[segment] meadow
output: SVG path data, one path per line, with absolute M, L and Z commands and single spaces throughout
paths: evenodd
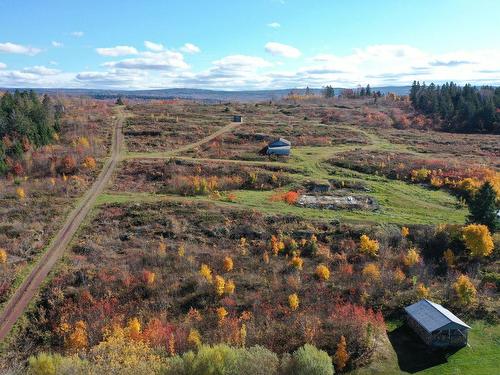
M 276 373 L 292 365 L 287 356 L 309 343 L 332 357 L 336 372 L 359 374 L 415 372 L 407 366 L 412 351 L 400 348 L 394 339 L 403 317 L 402 307 L 426 297 L 443 304 L 472 325 L 470 348 L 463 348 L 440 362 L 429 362 L 417 370 L 426 373 L 489 373 L 499 338 L 498 327 L 498 250 L 474 258 L 462 235 L 468 212 L 465 198 L 487 180 L 497 184 L 500 147 L 498 135 L 465 136 L 434 131 L 402 101 L 388 98 L 314 101 L 294 98 L 276 103 L 239 104 L 227 103 L 209 105 L 187 101 L 132 101 L 118 110 L 126 114 L 125 151 L 110 183 L 33 304 L 0 350 L 5 366 L 21 371 L 30 355 L 43 352 L 77 355 L 73 366 L 99 366 L 99 353 L 128 345 L 146 356 L 144 362 L 169 374 L 188 351 L 202 352 L 203 345 L 227 344 L 236 348 L 263 347 L 276 355 Z M 369 208 L 304 206 L 299 203 L 302 196 L 369 199 L 374 204 Z M 292 142 L 290 157 L 267 157 L 258 153 L 268 142 L 281 136 Z M 455 287 L 463 274 L 472 286 L 475 297 L 465 301 Z M 36 208 L 36 194 L 30 194 L 23 202 Z M 243 123 L 230 123 L 233 114 L 243 114 Z M 10 200 L 19 209 L 12 184 Z M 343 361 L 338 354 L 341 345 L 347 352 Z M 63 211 L 53 211 L 53 217 L 63 217 Z M 64 199 L 78 199 L 78 191 Z M 494 235 L 495 249 L 499 248 L 499 237 Z

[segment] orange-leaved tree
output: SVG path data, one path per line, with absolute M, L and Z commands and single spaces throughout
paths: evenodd
M 349 355 L 347 351 L 347 346 L 346 341 L 344 336 L 342 335 L 337 345 L 337 349 L 334 355 L 334 359 L 335 369 L 339 370 L 340 371 L 344 369 L 350 356 Z

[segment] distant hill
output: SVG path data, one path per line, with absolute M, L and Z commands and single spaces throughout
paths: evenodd
M 299 93 L 304 93 L 305 89 L 254 90 L 236 91 L 211 90 L 199 89 L 180 88 L 145 90 L 116 90 L 98 89 L 38 88 L 32 89 L 38 93 L 55 94 L 77 96 L 89 96 L 95 98 L 116 98 L 119 96 L 132 99 L 188 99 L 212 102 L 227 101 L 255 102 L 259 101 L 276 100 L 284 97 L 292 90 Z M 372 87 L 373 91 L 380 91 L 383 93 L 393 92 L 399 95 L 407 95 L 411 86 L 389 86 L 387 87 Z M 322 89 L 310 89 L 313 93 L 317 94 L 321 93 Z M 14 88 L 5 88 L 0 91 L 12 91 L 17 90 Z M 336 95 L 341 92 L 342 88 L 335 88 Z

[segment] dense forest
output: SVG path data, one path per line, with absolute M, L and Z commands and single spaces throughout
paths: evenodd
M 500 133 L 500 87 L 485 86 L 478 88 L 467 84 L 461 87 L 452 82 L 444 84 L 440 86 L 433 83 L 429 85 L 424 84 L 414 81 L 410 93 L 410 100 L 415 109 L 422 112 L 427 115 L 432 116 L 441 123 L 443 130 L 454 132 L 464 132 L 471 133 L 475 132 L 490 133 Z
M 57 119 L 58 115 L 55 111 L 50 99 L 46 94 L 41 101 L 35 91 L 16 91 L 14 94 L 6 93 L 0 98 L 0 174 L 4 174 L 8 170 L 10 161 L 21 158 L 23 154 L 33 146 L 38 147 L 48 144 L 53 138 L 54 134 L 58 127 Z

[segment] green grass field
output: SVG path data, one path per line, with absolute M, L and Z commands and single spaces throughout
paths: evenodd
M 498 373 L 498 365 L 500 358 L 500 325 L 491 325 L 481 321 L 477 321 L 471 324 L 472 328 L 469 333 L 469 346 L 460 349 L 454 352 L 443 355 L 436 355 L 426 351 L 420 353 L 416 353 L 413 347 L 411 349 L 399 348 L 398 355 L 394 353 L 384 356 L 367 368 L 352 372 L 357 375 L 373 373 L 388 374 L 403 374 L 410 373 L 422 375 L 488 375 Z M 400 369 L 400 367 L 413 366 L 412 362 L 421 362 L 413 364 L 416 371 L 406 372 Z M 389 336 L 399 328 L 388 324 Z M 394 347 L 389 343 L 388 347 L 383 349 L 384 352 L 394 351 Z M 423 358 L 423 361 L 416 361 L 416 357 Z M 424 368 L 417 368 L 420 366 Z

